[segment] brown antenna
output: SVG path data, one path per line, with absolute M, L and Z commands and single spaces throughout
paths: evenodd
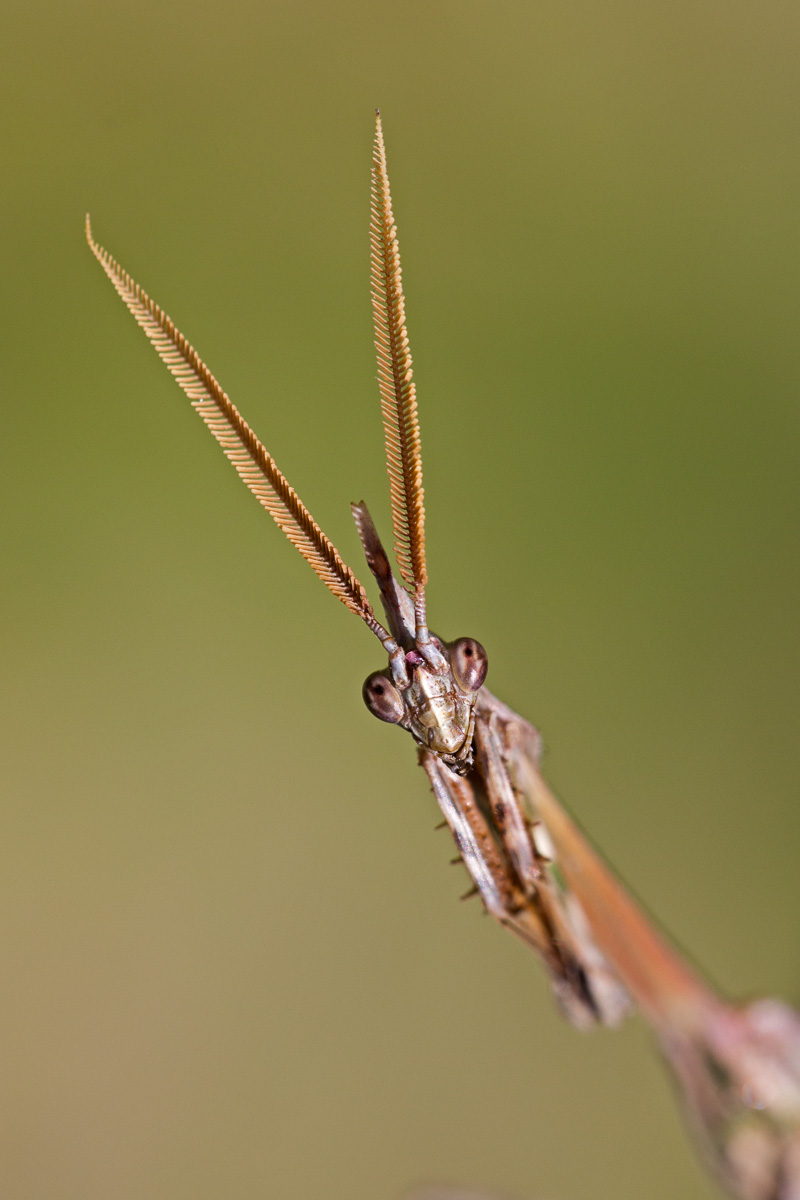
M 121 297 L 150 341 L 212 433 L 244 482 L 329 589 L 352 612 L 360 616 L 392 654 L 397 648 L 395 642 L 375 617 L 364 588 L 310 514 L 273 459 L 193 348 L 167 315 L 93 237 L 87 213 L 86 234 L 88 244 Z
M 424 588 L 427 582 L 425 551 L 425 516 L 420 437 L 415 386 L 405 320 L 405 307 L 397 233 L 393 215 L 380 113 L 376 110 L 376 124 L 372 171 L 370 236 L 371 248 L 371 289 L 379 381 L 396 556 L 403 581 L 414 593 L 416 620 L 416 640 L 420 650 L 432 646 L 427 628 Z

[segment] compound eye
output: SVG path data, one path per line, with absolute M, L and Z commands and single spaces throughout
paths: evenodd
M 485 681 L 488 669 L 488 658 L 485 650 L 479 642 L 471 638 L 460 638 L 450 646 L 450 660 L 452 672 L 456 682 L 462 690 L 475 693 L 479 690 Z
M 390 723 L 400 723 L 405 715 L 405 708 L 399 693 L 390 680 L 381 672 L 375 672 L 366 679 L 362 689 L 362 694 L 366 705 L 372 714 L 382 721 Z

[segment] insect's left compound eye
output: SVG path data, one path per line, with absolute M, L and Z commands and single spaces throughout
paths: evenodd
M 366 705 L 372 714 L 382 721 L 390 723 L 398 723 L 402 721 L 405 712 L 404 705 L 399 693 L 390 680 L 381 672 L 374 672 L 366 680 L 363 686 L 362 693 Z
M 472 638 L 460 638 L 450 646 L 450 660 L 452 672 L 456 682 L 464 691 L 477 692 L 485 681 L 488 669 L 488 658 L 485 650 L 481 644 Z

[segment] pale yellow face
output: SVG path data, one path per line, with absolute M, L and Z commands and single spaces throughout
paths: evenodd
M 474 730 L 474 710 L 477 697 L 487 673 L 487 657 L 482 645 L 473 639 L 463 638 L 448 645 L 434 639 L 443 653 L 442 666 L 437 669 L 424 661 L 420 654 L 410 650 L 404 658 L 409 681 L 404 686 L 393 679 L 390 671 L 373 673 L 364 684 L 363 695 L 368 708 L 380 719 L 406 728 L 420 745 L 438 755 L 444 763 L 457 773 L 467 773 L 472 763 L 472 742 Z
M 410 731 L 421 744 L 441 755 L 457 756 L 471 732 L 472 716 L 476 694 L 462 691 L 454 681 L 451 670 L 445 674 L 436 674 L 424 664 L 413 669 L 410 687 L 403 693 Z

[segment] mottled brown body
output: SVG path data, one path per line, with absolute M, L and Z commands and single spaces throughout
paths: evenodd
M 488 912 L 539 953 L 551 977 L 558 1002 L 572 1021 L 581 1028 L 598 1021 L 615 1025 L 629 1008 L 627 995 L 592 942 L 577 902 L 571 897 L 553 861 L 554 852 L 530 797 L 526 793 L 522 762 L 537 766 L 542 752 L 539 731 L 490 693 L 484 685 L 488 664 L 485 650 L 474 639 L 464 638 L 448 645 L 432 634 L 432 641 L 442 649 L 444 663 L 433 670 L 412 647 L 404 653 L 409 683 L 399 687 L 391 668 L 373 673 L 363 685 L 366 704 L 380 718 L 408 730 L 419 745 L 419 757 L 466 869 Z M 401 647 L 414 645 L 413 598 L 393 575 L 387 555 L 364 503 L 352 506 L 369 567 L 379 585 L 387 624 Z M 463 687 L 465 674 L 473 688 Z

